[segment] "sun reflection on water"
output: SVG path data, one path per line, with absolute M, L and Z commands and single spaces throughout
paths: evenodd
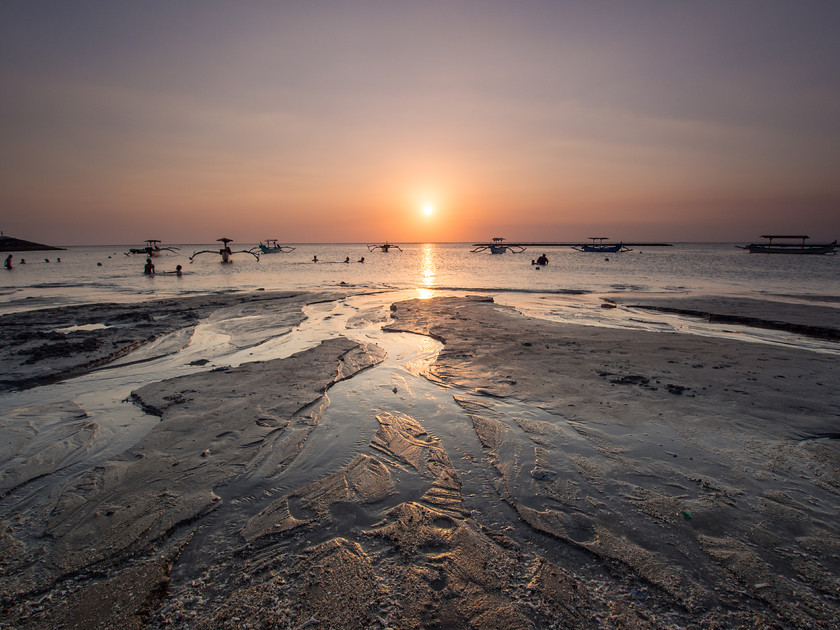
M 422 246 L 421 259 L 421 280 L 419 290 L 419 299 L 428 299 L 432 297 L 434 292 L 431 290 L 435 287 L 436 281 L 437 271 L 435 263 L 434 249 L 433 245 L 428 244 Z

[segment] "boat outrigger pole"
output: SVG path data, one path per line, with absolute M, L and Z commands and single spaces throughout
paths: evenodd
M 191 264 L 196 256 L 206 253 L 217 254 L 221 255 L 221 263 L 228 263 L 232 262 L 232 255 L 235 253 L 245 253 L 250 254 L 259 260 L 259 255 L 250 250 L 240 250 L 232 251 L 228 244 L 234 241 L 228 238 L 224 237 L 215 240 L 222 242 L 222 246 L 218 251 L 212 250 L 206 250 L 196 251 L 193 255 L 189 257 Z
M 399 246 L 395 244 L 391 244 L 387 241 L 382 244 L 370 244 L 366 245 L 371 253 L 374 249 L 378 249 L 384 253 L 388 253 L 390 249 L 394 248 L 400 251 L 403 251 Z

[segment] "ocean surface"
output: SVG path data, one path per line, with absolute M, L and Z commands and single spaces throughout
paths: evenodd
M 620 254 L 581 253 L 568 248 L 531 249 L 519 254 L 471 253 L 471 244 L 401 244 L 402 251 L 371 251 L 363 244 L 298 244 L 293 252 L 264 255 L 258 260 L 246 253 L 234 253 L 232 264 L 222 264 L 219 254 L 201 254 L 192 263 L 188 257 L 200 249 L 218 250 L 218 244 L 180 245 L 177 252 L 164 251 L 153 259 L 158 273 L 152 277 L 143 275 L 145 255 L 125 255 L 130 246 L 71 247 L 63 251 L 13 253 L 13 270 L 3 270 L 0 280 L 0 313 L 93 302 L 132 302 L 159 298 L 234 291 L 271 290 L 314 290 L 352 286 L 360 289 L 414 291 L 424 298 L 438 291 L 459 292 L 478 290 L 490 293 L 528 295 L 567 295 L 596 296 L 609 294 L 682 295 L 709 294 L 755 298 L 784 296 L 792 300 L 822 296 L 840 296 L 840 256 L 789 256 L 750 254 L 730 243 L 679 243 L 669 247 L 644 247 Z M 530 264 L 543 252 L 548 256 L 550 263 L 541 269 Z M 233 244 L 232 250 L 249 249 L 256 244 Z M 184 268 L 182 277 L 169 273 L 179 264 Z

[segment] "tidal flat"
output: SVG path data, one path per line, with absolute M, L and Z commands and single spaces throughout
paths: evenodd
M 711 336 L 577 324 L 529 317 L 482 294 L 394 300 L 389 293 L 364 293 L 250 293 L 30 311 L 3 316 L 0 470 L 0 627 L 33 628 L 798 628 L 829 627 L 840 615 L 840 371 L 831 339 L 840 331 L 834 307 L 768 300 L 612 300 L 603 317 L 658 307 L 695 316 L 713 313 L 782 332 L 823 335 L 829 351 Z

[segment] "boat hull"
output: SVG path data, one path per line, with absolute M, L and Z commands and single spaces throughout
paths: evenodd
M 582 249 L 583 252 L 596 253 L 613 253 L 621 251 L 622 246 L 620 243 L 619 245 L 602 247 L 598 246 L 584 246 Z
M 268 254 L 285 253 L 293 251 L 296 248 L 288 246 L 276 246 L 278 247 L 270 246 L 266 246 L 260 243 L 259 248 L 262 254 Z
M 783 245 L 776 244 L 772 245 L 764 244 L 750 244 L 744 247 L 749 253 L 777 254 L 800 255 L 817 255 L 836 254 L 837 241 L 825 244 L 801 245 Z
M 583 245 L 572 247 L 577 251 L 588 253 L 617 253 L 627 251 L 622 242 L 617 244 L 607 245 L 599 245 L 597 244 Z

